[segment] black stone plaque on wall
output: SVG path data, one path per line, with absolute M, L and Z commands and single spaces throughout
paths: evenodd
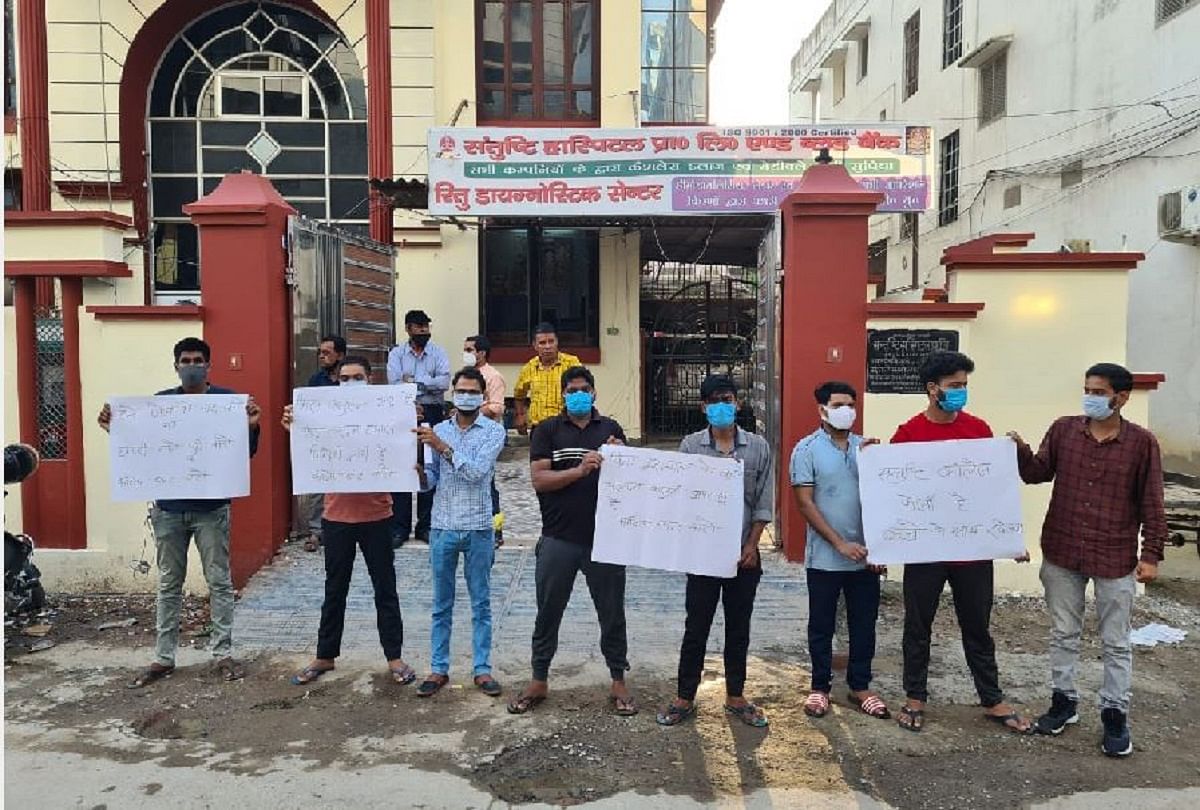
M 871 393 L 892 394 L 923 394 L 918 375 L 920 365 L 926 356 L 935 351 L 957 351 L 959 346 L 959 333 L 953 330 L 915 329 L 890 329 L 886 330 L 867 330 L 867 391 Z

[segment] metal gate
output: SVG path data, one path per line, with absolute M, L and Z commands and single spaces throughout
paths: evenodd
M 646 433 L 656 436 L 680 436 L 702 428 L 706 423 L 699 406 L 698 393 L 701 382 L 709 373 L 727 373 L 733 377 L 744 401 L 737 418 L 741 427 L 755 431 L 755 416 L 749 400 L 759 375 L 753 356 L 758 317 L 757 290 L 757 269 L 722 265 L 694 265 L 650 261 L 642 271 L 642 327 L 648 332 L 645 362 L 644 411 L 646 415 Z
M 385 382 L 387 354 L 395 343 L 394 291 L 394 248 L 335 227 L 298 216 L 289 217 L 289 281 L 293 290 L 293 383 L 302 387 L 317 368 L 317 350 L 320 337 L 327 334 L 339 334 L 346 338 L 349 353 L 365 356 L 372 363 L 374 382 Z

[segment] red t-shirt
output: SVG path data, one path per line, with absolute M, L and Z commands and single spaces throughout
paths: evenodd
M 974 439 L 993 438 L 993 433 L 989 425 L 983 420 L 964 411 L 960 411 L 951 423 L 939 423 L 929 420 L 923 411 L 898 427 L 891 439 L 890 443 L 924 442 L 961 439 Z
M 889 443 L 927 442 L 960 439 L 984 439 L 993 437 L 993 433 L 989 425 L 983 420 L 964 411 L 959 411 L 955 419 L 948 423 L 939 423 L 931 421 L 922 411 L 898 427 Z M 962 562 L 950 562 L 949 565 L 964 565 L 970 563 Z

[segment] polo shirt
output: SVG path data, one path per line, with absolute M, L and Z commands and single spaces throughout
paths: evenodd
M 796 443 L 790 459 L 789 472 L 791 485 L 813 487 L 813 503 L 829 525 L 848 541 L 865 545 L 862 521 L 857 456 L 862 444 L 861 436 L 850 434 L 846 451 L 838 447 L 825 429 L 819 428 Z M 825 571 L 852 571 L 864 569 L 865 564 L 848 559 L 834 549 L 810 524 L 806 533 L 805 567 Z
M 515 386 L 514 394 L 517 399 L 529 399 L 528 421 L 531 426 L 556 416 L 562 412 L 564 405 L 562 394 L 562 374 L 569 368 L 582 365 L 581 361 L 573 355 L 561 351 L 554 364 L 548 367 L 542 365 L 540 358 L 535 356 L 522 367 Z
M 597 450 L 613 437 L 624 443 L 625 435 L 618 422 L 593 410 L 590 419 L 583 428 L 577 427 L 564 412 L 543 421 L 533 432 L 530 439 L 530 461 L 551 460 L 551 469 L 557 471 L 578 467 L 587 452 Z M 594 537 L 599 475 L 597 471 L 556 491 L 537 493 L 542 515 L 542 535 L 591 547 Z

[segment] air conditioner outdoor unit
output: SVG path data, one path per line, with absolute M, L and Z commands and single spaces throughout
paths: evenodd
M 1159 237 L 1164 240 L 1194 244 L 1200 244 L 1200 186 L 1192 186 L 1160 195 L 1158 203 L 1158 229 Z

